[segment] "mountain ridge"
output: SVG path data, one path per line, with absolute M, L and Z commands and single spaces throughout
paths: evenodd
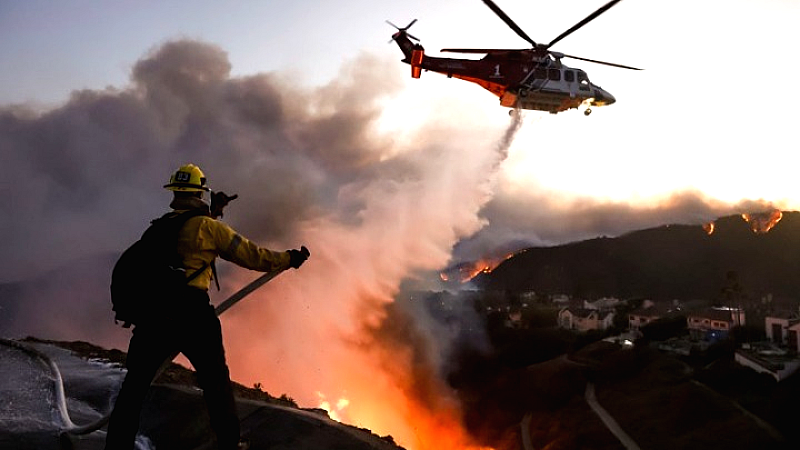
M 601 237 L 550 247 L 534 247 L 523 250 L 504 261 L 489 273 L 483 273 L 472 279 L 476 286 L 489 290 L 532 291 L 546 295 L 565 294 L 589 299 L 610 296 L 626 298 L 646 297 L 656 300 L 716 298 L 733 276 L 740 282 L 748 299 L 758 301 L 761 297 L 771 294 L 776 298 L 796 298 L 800 289 L 800 279 L 792 274 L 800 273 L 800 212 L 783 212 L 781 220 L 767 233 L 752 232 L 751 225 L 740 216 L 728 216 L 716 219 L 713 233 L 709 234 L 702 225 L 667 225 L 630 232 L 615 238 Z

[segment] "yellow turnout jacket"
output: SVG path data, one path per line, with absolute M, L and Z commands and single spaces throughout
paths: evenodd
M 189 219 L 181 230 L 178 237 L 178 253 L 183 256 L 184 266 L 187 270 L 187 276 L 191 276 L 196 271 L 204 267 L 203 272 L 190 281 L 188 285 L 205 290 L 209 288 L 212 278 L 211 262 L 218 256 L 237 265 L 253 270 L 264 272 L 284 270 L 290 267 L 290 257 L 288 252 L 278 252 L 261 248 L 236 232 L 231 227 L 224 223 L 207 216 L 198 216 Z

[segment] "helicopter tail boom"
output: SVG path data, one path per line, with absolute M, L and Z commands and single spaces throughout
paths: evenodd
M 424 49 L 419 43 L 412 43 L 404 31 L 393 34 L 393 38 L 403 52 L 404 56 L 403 62 L 411 65 L 412 72 L 411 73 L 412 78 L 420 78 L 422 70 L 422 65 L 425 58 Z
M 407 29 L 416 22 L 415 18 L 408 26 L 401 28 L 387 21 L 391 25 L 395 27 L 398 31 L 392 35 L 392 39 L 396 42 L 403 53 L 405 57 L 402 61 L 411 65 L 412 72 L 411 73 L 412 78 L 420 78 L 422 70 L 422 65 L 425 58 L 424 49 L 419 43 L 415 43 L 410 39 L 419 40 L 408 33 Z
M 417 48 L 414 49 L 411 56 L 410 63 L 412 70 L 412 78 L 420 78 L 422 69 L 421 65 L 425 57 L 424 53 L 424 49 L 417 43 Z

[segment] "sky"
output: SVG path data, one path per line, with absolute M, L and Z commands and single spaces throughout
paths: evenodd
M 791 155 L 794 143 L 789 138 L 797 95 L 788 83 L 799 64 L 792 47 L 800 32 L 792 25 L 800 10 L 800 2 L 788 0 L 749 1 L 647 2 L 626 0 L 560 43 L 555 50 L 645 68 L 642 73 L 571 61 L 565 63 L 586 69 L 593 81 L 616 95 L 618 103 L 585 121 L 575 111 L 541 119 L 541 124 L 526 126 L 503 173 L 514 186 L 551 187 L 571 194 L 597 196 L 612 200 L 649 200 L 677 189 L 696 189 L 730 203 L 746 197 L 789 202 L 797 195 L 789 178 L 753 174 L 775 172 L 774 159 Z M 0 3 L 0 58 L 10 62 L 0 74 L 0 105 L 27 102 L 52 107 L 66 100 L 75 89 L 125 88 L 134 62 L 162 42 L 177 38 L 197 39 L 219 45 L 229 55 L 233 77 L 280 70 L 300 85 L 315 86 L 335 78 L 341 65 L 361 52 L 399 60 L 399 51 L 388 43 L 392 30 L 385 19 L 402 26 L 417 18 L 412 31 L 433 55 L 442 47 L 493 47 L 524 48 L 526 44 L 480 1 L 408 2 L 371 1 L 315 2 L 103 2 L 79 1 L 55 2 L 37 1 Z M 419 104 L 419 97 L 471 103 L 467 114 L 476 119 L 501 122 L 504 108 L 492 108 L 498 99 L 475 86 L 433 74 L 420 80 L 406 80 L 407 91 L 396 99 L 423 117 L 431 106 Z M 532 38 L 544 43 L 596 9 L 603 2 L 580 0 L 568 3 L 507 1 L 498 3 Z M 384 70 L 407 74 L 407 66 L 395 63 Z M 524 151 L 539 144 L 548 151 Z M 742 182 L 757 176 L 759 182 Z
M 458 420 L 442 372 L 450 331 L 438 329 L 417 308 L 394 303 L 411 281 L 436 290 L 435 274 L 450 264 L 533 245 L 551 245 L 671 223 L 704 223 L 720 216 L 773 208 L 797 209 L 800 199 L 794 175 L 798 143 L 793 131 L 799 94 L 791 82 L 800 65 L 794 46 L 799 40 L 800 1 L 764 0 L 647 2 L 626 0 L 556 45 L 556 51 L 644 68 L 632 71 L 564 60 L 614 95 L 618 101 L 587 116 L 575 110 L 553 115 L 531 112 L 512 118 L 493 95 L 470 83 L 429 72 L 413 80 L 385 20 L 403 26 L 418 18 L 411 31 L 433 56 L 446 47 L 523 47 L 527 45 L 480 1 L 204 2 L 42 1 L 0 1 L 0 205 L 5 214 L 0 230 L 6 238 L 0 261 L 0 283 L 22 283 L 23 301 L 10 332 L 124 345 L 125 331 L 107 326 L 107 279 L 114 256 L 139 236 L 149 220 L 163 213 L 169 198 L 162 186 L 176 167 L 191 160 L 203 167 L 213 189 L 239 194 L 224 219 L 253 241 L 279 250 L 307 245 L 313 255 L 301 269 L 280 276 L 223 319 L 232 374 L 237 379 L 287 393 L 304 405 L 320 401 L 347 406 L 340 417 L 398 437 L 409 448 L 426 448 L 426 436 L 440 436 Z M 547 42 L 602 5 L 601 1 L 546 2 L 505 0 L 496 2 L 534 40 Z M 211 296 L 220 300 L 254 277 L 249 272 L 222 265 L 223 291 Z M 452 448 L 463 448 L 465 430 L 454 430 Z M 377 413 L 388 397 L 397 415 Z M 389 322 L 407 325 L 399 333 Z
M 769 172 L 774 158 L 753 158 L 766 150 L 778 157 L 793 154 L 790 133 L 797 95 L 787 83 L 800 64 L 792 46 L 800 34 L 792 24 L 800 11 L 800 2 L 789 0 L 750 1 L 648 2 L 626 0 L 560 43 L 556 49 L 572 54 L 644 67 L 641 73 L 570 61 L 618 98 L 618 103 L 593 120 L 583 120 L 573 111 L 557 118 L 547 116 L 544 125 L 527 127 L 517 146 L 545 145 L 549 152 L 516 152 L 506 174 L 517 184 L 535 181 L 572 193 L 601 195 L 614 200 L 648 197 L 676 189 L 695 188 L 728 202 L 745 198 L 788 199 L 795 195 L 789 180 L 779 178 L 759 183 L 742 183 L 752 171 Z M 341 2 L 173 2 L 79 1 L 54 2 L 0 2 L 0 58 L 10 62 L 0 74 L 0 104 L 31 102 L 49 106 L 65 101 L 73 90 L 127 86 L 132 65 L 149 50 L 170 39 L 191 38 L 217 44 L 228 53 L 234 76 L 271 71 L 285 72 L 300 84 L 316 85 L 336 77 L 341 64 L 361 52 L 399 59 L 399 51 L 388 43 L 392 30 L 385 19 L 402 26 L 417 18 L 413 31 L 431 55 L 446 46 L 523 48 L 527 45 L 480 1 L 402 2 L 349 0 Z M 581 0 L 570 2 L 497 2 L 532 38 L 544 43 L 596 9 L 603 2 Z M 470 114 L 500 121 L 503 108 L 489 108 L 498 99 L 477 87 L 431 74 L 420 80 L 407 80 L 408 95 L 449 96 L 477 104 Z M 608 177 L 600 177 L 596 167 L 612 167 Z M 406 65 L 396 64 L 386 70 L 408 72 Z M 569 165 L 570 171 L 552 169 Z M 584 165 L 569 164 L 578 158 Z

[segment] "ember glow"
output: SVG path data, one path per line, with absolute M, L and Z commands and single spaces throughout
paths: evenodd
M 759 213 L 742 214 L 742 218 L 749 223 L 752 231 L 757 234 L 763 234 L 767 233 L 782 219 L 783 215 L 781 211 L 776 209 L 771 211 Z

